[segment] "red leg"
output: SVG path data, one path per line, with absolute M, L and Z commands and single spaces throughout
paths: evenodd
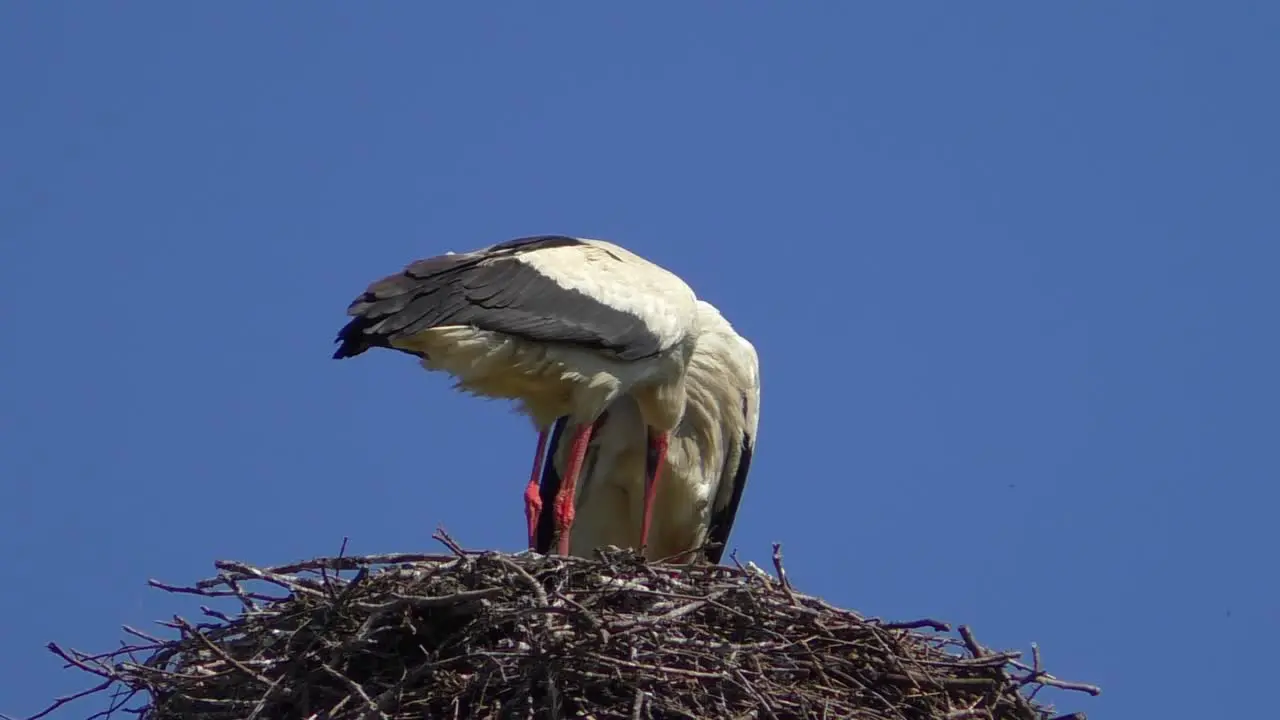
M 529 548 L 534 550 L 535 544 L 536 530 L 542 507 L 542 502 L 540 496 L 540 483 L 542 466 L 548 438 L 548 431 L 544 428 L 539 433 L 531 478 L 524 494 L 526 514 L 528 522 L 528 534 Z
M 655 465 L 653 477 L 646 477 L 646 482 L 643 513 L 641 535 L 641 549 L 647 546 L 652 517 L 652 512 L 658 484 L 659 477 L 666 462 L 669 434 L 664 432 L 651 439 L 651 446 L 655 449 L 657 459 Z
M 570 539 L 570 532 L 575 512 L 575 498 L 577 482 L 586 454 L 593 429 L 592 423 L 583 423 L 574 430 L 571 448 L 564 476 L 556 498 L 555 513 L 558 535 L 558 551 L 561 556 L 569 555 Z

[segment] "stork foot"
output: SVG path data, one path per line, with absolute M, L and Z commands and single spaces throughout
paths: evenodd
M 531 482 L 527 487 L 525 493 L 525 509 L 528 525 L 528 540 L 530 550 L 535 549 L 536 541 L 536 532 L 543 504 L 541 500 L 539 483 Z
M 558 539 L 558 553 L 563 556 L 569 555 L 570 549 L 571 529 L 575 516 L 575 510 L 571 501 L 566 504 L 557 503 L 555 510 Z

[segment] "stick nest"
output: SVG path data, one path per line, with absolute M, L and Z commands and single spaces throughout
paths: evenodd
M 107 713 L 123 707 L 149 720 L 512 718 L 802 718 L 1047 720 L 1054 713 L 1034 699 L 1044 685 L 1098 694 L 1097 687 L 1060 681 L 1041 670 L 1037 648 L 1032 665 L 1019 662 L 1020 654 L 988 651 L 963 626 L 957 639 L 941 621 L 889 623 L 840 609 L 791 589 L 775 546 L 776 577 L 756 567 L 648 565 L 628 551 L 601 551 L 599 560 L 536 555 L 464 552 L 442 535 L 452 554 L 323 558 L 276 568 L 257 568 L 240 562 L 217 562 L 218 576 L 187 588 L 151 581 L 162 590 L 238 601 L 232 615 L 201 605 L 211 622 L 192 623 L 177 617 L 165 624 L 178 635 L 166 640 L 126 627 L 138 642 L 108 654 L 90 655 L 49 645 L 68 664 L 98 676 L 99 686 L 57 701 L 46 713 L 69 701 L 95 693 L 109 699 Z

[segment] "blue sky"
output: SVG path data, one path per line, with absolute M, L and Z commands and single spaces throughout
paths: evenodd
M 1272 3 L 1113 2 L 1109 3 L 669 3 L 628 10 L 612 4 L 308 4 L 6 3 L 0 9 L 0 497 L 0 542 L 6 562 L 0 598 L 0 713 L 30 715 L 52 696 L 87 686 L 41 649 L 49 640 L 92 651 L 114 646 L 122 623 L 140 626 L 196 606 L 145 587 L 147 577 L 182 583 L 210 575 L 215 558 L 274 563 L 335 552 L 345 535 L 353 552 L 419 551 L 440 522 L 469 547 L 518 550 L 523 542 L 522 488 L 536 436 L 506 405 L 457 395 L 406 357 L 384 352 L 341 363 L 328 359 L 348 301 L 369 282 L 417 258 L 542 232 L 608 237 L 680 273 L 757 345 L 763 370 L 762 418 L 753 473 L 731 542 L 743 558 L 767 563 L 770 542 L 781 541 L 796 585 L 846 607 L 901 620 L 927 616 L 971 625 L 986 644 L 1023 649 L 1038 641 L 1053 672 L 1105 686 L 1103 697 L 1044 695 L 1095 718 L 1253 715 L 1258 689 L 1272 683 L 1280 634 L 1277 421 L 1280 108 L 1274 89 L 1280 9 Z M 99 708 L 82 704 L 55 717 L 80 718 Z

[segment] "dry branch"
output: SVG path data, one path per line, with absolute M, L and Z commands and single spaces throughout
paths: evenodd
M 96 676 L 92 690 L 58 700 L 46 713 L 91 693 L 147 698 L 135 711 L 145 720 L 346 719 L 594 717 L 598 718 L 804 718 L 1049 720 L 1055 711 L 1034 701 L 1034 693 L 1045 685 L 1097 694 L 1095 687 L 1059 680 L 1041 669 L 1039 647 L 1032 666 L 1019 663 L 1020 652 L 995 653 L 981 646 L 967 626 L 954 639 L 948 625 L 934 619 L 884 624 L 799 593 L 786 581 L 779 548 L 773 549 L 777 578 L 755 568 L 708 566 L 685 568 L 645 563 L 627 551 L 602 551 L 598 560 L 464 551 L 442 534 L 448 555 L 409 554 L 324 558 L 263 569 L 240 562 L 217 562 L 219 576 L 185 587 L 152 582 L 165 591 L 241 601 L 239 615 L 201 608 L 215 623 L 194 624 L 180 618 L 164 625 L 179 632 L 167 641 L 131 629 L 129 635 L 147 642 L 94 656 L 49 645 L 70 666 Z M 252 582 L 289 592 L 279 599 L 245 589 Z

